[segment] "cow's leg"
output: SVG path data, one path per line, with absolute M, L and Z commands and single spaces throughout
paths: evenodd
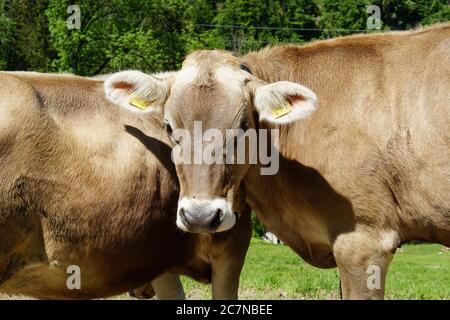
M 334 254 L 339 271 L 342 288 L 342 299 L 383 299 L 384 295 L 385 281 L 388 268 L 394 253 L 400 242 L 396 232 L 390 231 L 373 234 L 368 233 L 354 232 L 338 236 L 333 246 Z
M 238 298 L 239 279 L 244 263 L 252 232 L 252 227 L 250 215 L 252 209 L 246 205 L 236 224 L 231 230 L 213 235 L 212 242 L 212 298 L 222 300 L 230 300 Z
M 185 300 L 185 293 L 179 275 L 172 273 L 165 273 L 160 276 L 152 281 L 151 285 L 156 294 L 157 299 L 162 300 Z
M 222 244 L 218 238 L 225 235 L 218 234 L 214 236 L 212 249 L 213 253 L 212 266 L 212 298 L 218 300 L 234 300 L 238 298 L 239 279 L 243 266 L 248 245 L 246 243 L 248 237 L 242 237 L 243 244 L 241 247 L 237 246 L 233 247 L 229 245 L 226 245 L 226 239 Z M 225 236 L 228 241 L 235 241 L 236 239 L 231 238 L 235 235 L 231 234 Z M 232 229 L 231 233 L 237 231 Z
M 236 261 L 234 265 L 232 260 L 227 260 L 220 264 L 213 264 L 212 283 L 212 298 L 216 300 L 234 300 L 238 298 L 239 279 L 242 268 L 243 263 L 237 262 Z

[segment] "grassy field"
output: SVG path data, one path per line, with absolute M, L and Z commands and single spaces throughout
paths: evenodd
M 240 299 L 339 299 L 339 286 L 337 269 L 324 270 L 313 267 L 304 262 L 291 250 L 286 246 L 269 244 L 253 238 L 241 276 L 240 293 Z M 444 253 L 442 245 L 424 244 L 417 245 L 407 244 L 397 251 L 388 274 L 386 299 L 450 299 L 450 251 Z M 182 278 L 189 299 L 210 299 L 211 295 L 210 286 L 200 284 L 188 278 Z
M 295 253 L 286 246 L 269 244 L 257 239 L 252 240 L 241 277 L 239 299 L 339 299 L 339 286 L 337 269 L 325 270 L 315 268 L 302 261 Z M 414 245 L 408 244 L 398 250 L 391 265 L 387 281 L 387 299 L 450 299 L 450 251 L 445 252 L 441 245 L 427 244 Z M 182 277 L 188 299 L 211 299 L 211 285 L 200 284 L 188 278 Z M 127 293 L 112 299 L 130 299 Z M 0 294 L 0 299 L 9 299 L 13 298 Z

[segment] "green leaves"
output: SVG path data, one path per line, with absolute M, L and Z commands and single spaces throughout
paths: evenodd
M 134 0 L 116 0 L 105 2 L 86 0 L 78 2 L 81 10 L 81 30 L 67 29 L 66 25 L 68 0 L 51 0 L 46 12 L 49 22 L 49 28 L 53 44 L 58 56 L 52 63 L 52 68 L 58 72 L 71 72 L 83 75 L 91 75 L 133 68 L 148 72 L 173 69 L 177 68 L 185 53 L 184 28 L 184 2 L 179 0 L 162 1 L 158 0 L 142 2 Z
M 48 67 L 54 56 L 49 40 L 49 36 L 46 19 L 44 12 L 48 4 L 48 0 L 37 0 L 33 1 L 31 6 L 29 0 L 5 0 L 0 2 L 0 39 L 2 47 L 0 51 L 1 68 L 9 70 L 25 70 L 48 71 Z
M 66 24 L 70 14 L 66 9 L 75 2 L 67 0 L 0 0 L 0 69 L 15 70 L 31 70 L 47 72 L 68 72 L 84 75 L 93 75 L 127 69 L 137 69 L 147 72 L 152 72 L 177 69 L 187 53 L 193 50 L 213 48 L 227 49 L 242 54 L 271 44 L 284 43 L 302 43 L 317 39 L 350 34 L 367 28 L 367 6 L 379 5 L 384 29 L 408 29 L 421 24 L 427 25 L 440 21 L 450 21 L 450 8 L 446 0 L 341 0 L 280 0 L 272 1 L 250 0 L 96 0 L 78 0 L 76 4 L 80 7 L 81 29 L 69 29 Z
M 13 41 L 13 35 L 14 25 L 11 20 L 4 16 L 0 16 L 0 70 L 7 69 L 8 65 L 8 58 L 11 53 L 11 45 Z

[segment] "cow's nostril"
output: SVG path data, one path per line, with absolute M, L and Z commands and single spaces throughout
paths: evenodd
M 190 224 L 186 216 L 186 212 L 184 208 L 180 208 L 179 211 L 179 215 L 181 219 L 185 224 L 190 225 Z
M 213 216 L 209 225 L 210 229 L 214 230 L 218 228 L 220 226 L 223 215 L 223 211 L 220 209 L 216 209 L 216 210 L 213 215 Z

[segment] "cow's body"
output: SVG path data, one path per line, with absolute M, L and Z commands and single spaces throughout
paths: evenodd
M 253 167 L 245 179 L 248 195 L 247 199 L 264 224 L 308 262 L 319 267 L 339 266 L 344 298 L 361 298 L 382 296 L 381 290 L 368 290 L 366 280 L 378 266 L 382 273 L 383 283 L 392 254 L 402 242 L 419 239 L 450 245 L 450 25 L 440 27 L 417 32 L 346 38 L 328 41 L 305 47 L 284 47 L 269 49 L 244 57 L 244 61 L 259 78 L 269 82 L 288 80 L 301 83 L 312 89 L 318 96 L 318 110 L 308 119 L 280 128 L 280 172 L 274 176 L 261 176 Z
M 175 217 L 178 188 L 166 135 L 154 118 L 143 119 L 135 114 L 115 108 L 104 98 L 102 81 L 70 76 L 27 73 L 0 73 L 0 106 L 0 292 L 24 294 L 42 298 L 93 298 L 113 295 L 138 287 L 167 271 L 189 274 L 200 280 L 214 280 L 211 269 L 229 282 L 223 292 L 228 296 L 242 265 L 250 234 L 248 218 L 241 219 L 242 235 L 235 239 L 226 233 L 211 237 L 189 234 L 176 229 Z M 78 265 L 81 271 L 81 290 L 67 290 L 66 281 L 69 276 L 66 272 L 68 265 Z M 234 270 L 223 273 L 218 266 L 230 260 L 239 262 Z M 218 297 L 222 284 L 219 280 L 215 285 Z
M 280 130 L 279 146 L 280 160 L 279 171 L 274 175 L 261 175 L 260 165 L 226 165 L 220 164 L 196 166 L 181 163 L 176 166 L 181 188 L 177 223 L 183 230 L 213 232 L 218 228 L 229 228 L 231 220 L 228 209 L 222 226 L 204 224 L 216 218 L 217 198 L 236 206 L 232 193 L 244 182 L 247 199 L 263 223 L 284 242 L 311 264 L 325 268 L 339 266 L 343 298 L 383 298 L 386 273 L 396 247 L 409 240 L 420 239 L 450 245 L 450 24 L 442 24 L 424 30 L 348 37 L 320 42 L 305 46 L 276 46 L 238 58 L 224 51 L 198 51 L 187 57 L 181 70 L 169 81 L 162 82 L 148 77 L 131 85 L 142 92 L 152 84 L 165 94 L 143 96 L 147 99 L 165 98 L 164 116 L 172 127 L 192 131 L 192 122 L 202 121 L 203 129 L 267 128 Z M 111 86 L 105 90 L 111 100 L 125 107 L 126 103 L 114 96 L 120 88 L 120 79 L 126 81 L 130 72 L 110 79 Z M 196 184 L 194 177 L 214 177 L 213 181 Z M 201 216 L 188 214 L 191 207 L 203 209 Z M 204 195 L 201 204 L 195 196 L 199 194 Z M 317 111 L 310 116 L 317 102 Z
M 346 266 L 378 251 L 379 256 L 389 256 L 402 242 L 418 239 L 450 245 L 450 25 L 443 26 L 416 32 L 343 38 L 300 47 L 293 46 L 269 48 L 242 58 L 256 76 L 268 82 L 287 80 L 302 83 L 314 91 L 318 98 L 318 109 L 311 117 L 288 126 L 280 126 L 280 172 L 273 176 L 262 176 L 253 167 L 246 177 L 248 200 L 264 223 L 278 236 L 311 264 L 322 267 Z M 384 262 L 374 260 L 370 263 L 382 266 Z
M 344 38 L 301 47 L 286 47 L 270 48 L 247 56 L 243 59 L 255 75 L 268 82 L 287 80 L 301 83 L 312 89 L 318 96 L 318 109 L 311 117 L 288 126 L 280 126 L 280 172 L 274 176 L 261 176 L 254 167 L 245 178 L 248 194 L 247 199 L 265 225 L 308 262 L 321 268 L 339 266 L 344 297 L 351 298 L 375 297 L 383 294 L 377 290 L 367 290 L 365 279 L 372 274 L 371 265 L 380 267 L 383 283 L 392 254 L 402 242 L 419 239 L 450 245 L 450 25 L 440 27 L 417 32 Z

